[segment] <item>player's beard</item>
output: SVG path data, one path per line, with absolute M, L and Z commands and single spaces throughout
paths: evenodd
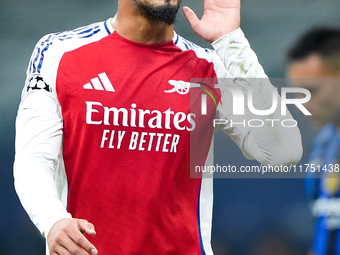
M 152 20 L 157 21 L 164 22 L 169 25 L 170 25 L 174 24 L 178 10 L 180 6 L 181 0 L 179 0 L 177 5 L 175 5 L 171 4 L 169 0 L 165 0 L 166 2 L 165 4 L 161 5 L 157 5 L 153 4 L 148 1 L 143 2 L 137 1 L 136 2 L 145 16 Z

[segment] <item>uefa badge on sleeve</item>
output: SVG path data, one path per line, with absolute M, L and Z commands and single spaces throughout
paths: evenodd
M 36 90 L 46 90 L 48 92 L 52 92 L 52 88 L 45 82 L 41 76 L 36 75 L 29 79 L 27 87 L 27 92 L 31 90 L 33 91 Z

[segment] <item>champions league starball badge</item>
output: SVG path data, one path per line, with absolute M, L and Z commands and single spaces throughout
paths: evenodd
M 27 86 L 27 91 L 34 90 L 46 90 L 48 92 L 52 92 L 52 88 L 46 83 L 45 82 L 41 76 L 32 76 L 34 77 L 30 78 Z

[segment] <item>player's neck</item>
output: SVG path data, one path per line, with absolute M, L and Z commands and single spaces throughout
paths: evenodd
M 134 6 L 128 5 L 121 5 L 121 3 L 118 7 L 118 11 L 116 15 L 111 22 L 114 30 L 119 34 L 125 38 L 132 41 L 140 43 L 153 44 L 158 44 L 167 42 L 172 40 L 174 34 L 173 29 L 173 25 L 168 25 L 164 22 L 154 21 L 147 18 L 141 14 L 139 10 L 134 9 Z

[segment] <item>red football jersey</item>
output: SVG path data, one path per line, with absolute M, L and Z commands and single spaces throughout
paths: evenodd
M 204 165 L 208 152 L 213 131 L 212 122 L 200 119 L 207 119 L 191 109 L 190 100 L 200 99 L 201 90 L 185 94 L 164 92 L 172 88 L 170 80 L 190 82 L 191 77 L 216 77 L 213 64 L 204 59 L 198 58 L 193 50 L 184 51 L 175 45 L 173 41 L 157 45 L 150 45 L 131 42 L 115 32 L 98 41 L 90 43 L 63 54 L 59 64 L 56 80 L 57 95 L 61 106 L 64 123 L 64 134 L 63 153 L 69 187 L 68 202 L 68 210 L 74 217 L 87 219 L 95 225 L 98 234 L 89 240 L 104 254 L 201 254 L 198 217 L 198 204 L 201 180 L 190 178 L 190 138 L 196 140 L 190 132 L 199 133 L 203 127 L 206 144 L 200 144 L 202 155 L 200 165 Z M 214 111 L 207 116 L 216 116 Z M 208 123 L 209 128 L 199 123 Z
M 198 47 L 175 33 L 173 40 L 162 44 L 152 45 L 132 42 L 114 32 L 109 20 L 70 31 L 47 35 L 39 41 L 32 55 L 27 72 L 27 79 L 17 117 L 16 157 L 14 171 L 16 189 L 22 203 L 32 220 L 45 237 L 58 220 L 71 217 L 85 219 L 95 225 L 97 236 L 89 238 L 101 254 L 178 254 L 213 254 L 210 243 L 213 191 L 211 178 L 202 178 L 201 173 L 195 175 L 195 167 L 212 164 L 212 145 L 215 118 L 227 120 L 233 118 L 231 93 L 229 89 L 213 89 L 217 78 L 235 78 L 230 85 L 244 91 L 251 86 L 255 95 L 254 104 L 268 110 L 268 92 L 274 88 L 267 80 L 263 82 L 255 77 L 266 77 L 254 54 L 240 29 L 222 37 L 213 44 L 219 55 L 214 51 Z M 238 126 L 223 124 L 218 125 L 242 150 L 246 157 L 256 159 L 264 164 L 289 164 L 297 161 L 301 155 L 300 147 L 291 142 L 301 140 L 298 128 L 271 127 L 267 125 L 260 129 L 239 125 L 251 119 L 267 120 L 283 118 L 276 112 L 268 116 L 254 116 L 249 111 L 243 116 L 237 116 Z M 192 80 L 197 81 L 192 87 Z

